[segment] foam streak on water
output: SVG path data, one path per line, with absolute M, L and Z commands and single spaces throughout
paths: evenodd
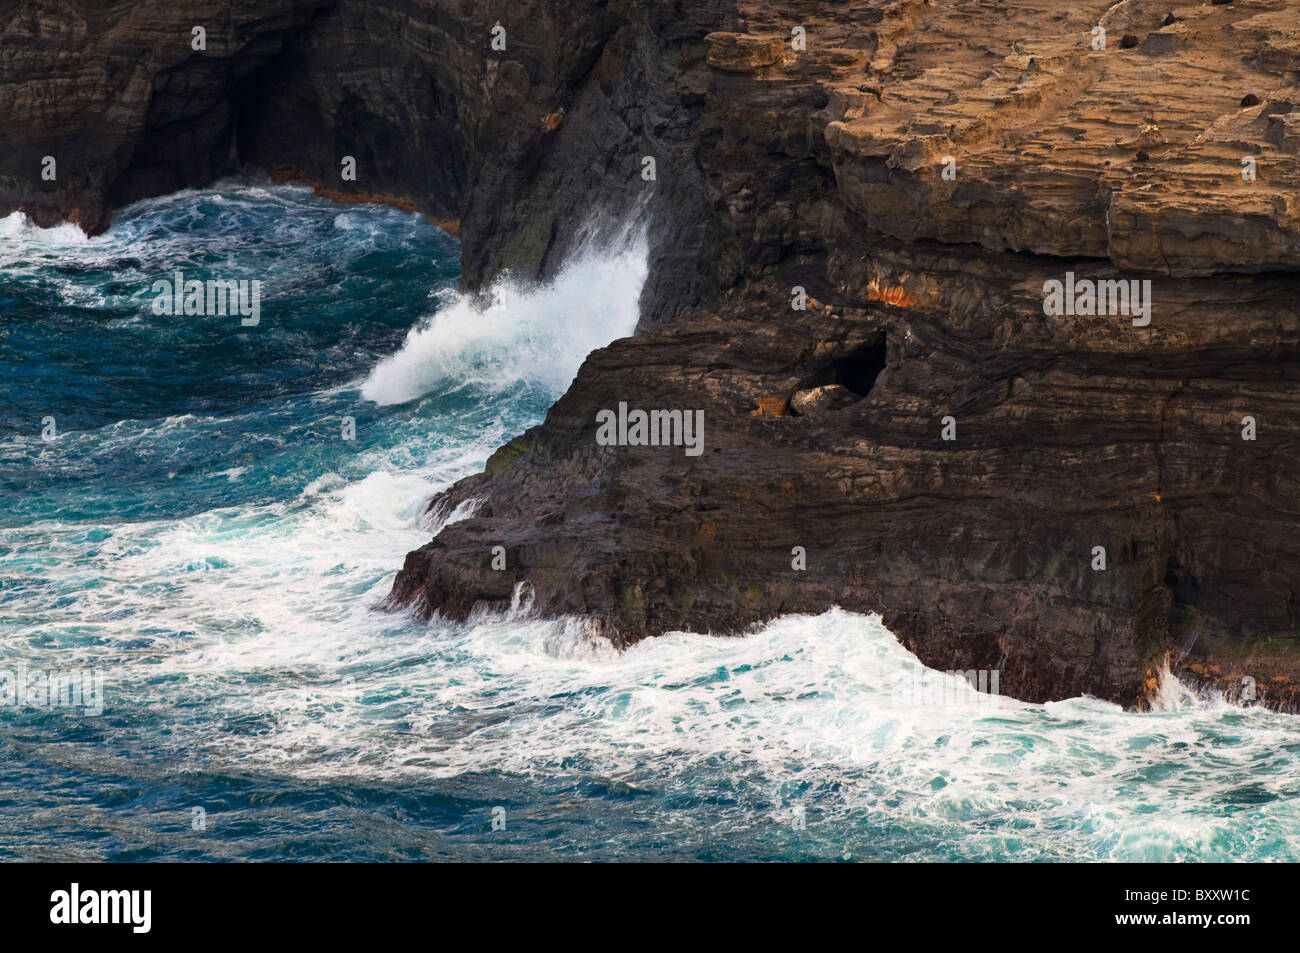
M 576 257 L 555 281 L 536 288 L 502 281 L 480 308 L 455 292 L 456 243 L 409 214 L 386 208 L 331 206 L 299 188 L 235 182 L 138 204 L 97 239 L 0 220 L 0 344 L 6 353 L 0 467 L 0 666 L 105 672 L 105 713 L 96 719 L 61 710 L 0 707 L 0 858 L 723 858 L 1285 860 L 1300 858 L 1296 720 L 1192 696 L 1171 680 L 1161 712 L 1139 715 L 1090 699 L 1035 705 L 967 693 L 956 678 L 924 669 L 875 619 L 839 612 L 783 619 L 742 640 L 677 633 L 616 653 L 577 620 L 543 621 L 520 612 L 450 626 L 372 611 L 406 552 L 429 538 L 423 503 L 545 414 L 589 350 L 633 331 L 646 258 L 638 232 Z M 178 267 L 197 277 L 261 278 L 267 288 L 262 327 L 151 315 L 147 282 Z M 208 810 L 209 831 L 195 838 L 188 824 L 192 805 Z M 508 832 L 490 832 L 491 807 L 507 807 Z M 58 441 L 40 440 L 42 416 L 59 420 Z M 340 439 L 343 417 L 356 419 L 356 441 Z

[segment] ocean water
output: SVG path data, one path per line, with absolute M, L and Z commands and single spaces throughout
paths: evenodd
M 15 215 L 0 221 L 0 696 L 19 673 L 93 673 L 103 681 L 97 705 L 0 704 L 0 860 L 1111 860 L 1300 860 L 1300 721 L 1193 695 L 1169 677 L 1159 711 L 1137 715 L 1087 697 L 1038 706 L 970 692 L 958 678 L 924 669 L 875 618 L 840 612 L 782 619 L 741 640 L 677 633 L 616 653 L 573 620 L 539 621 L 526 608 L 457 626 L 374 611 L 406 553 L 432 535 L 420 509 L 432 493 L 479 468 L 497 446 L 541 419 L 591 349 L 632 332 L 647 264 L 636 230 L 592 244 L 553 285 L 530 289 L 503 282 L 478 306 L 456 295 L 458 244 L 414 215 L 383 207 L 331 205 L 302 188 L 235 181 L 133 205 L 95 240 L 68 228 L 37 230 Z M 237 317 L 154 315 L 151 284 L 182 269 L 186 277 L 263 280 L 261 324 L 244 328 Z

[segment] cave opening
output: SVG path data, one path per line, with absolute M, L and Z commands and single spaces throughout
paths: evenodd
M 816 379 L 810 386 L 841 385 L 860 398 L 868 396 L 887 361 L 887 339 L 884 331 L 880 331 L 871 343 L 853 349 L 847 353 L 832 359 L 817 372 Z

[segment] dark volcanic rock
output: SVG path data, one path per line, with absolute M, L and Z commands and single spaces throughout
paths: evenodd
M 987 349 L 1001 322 L 991 316 L 958 332 L 941 309 L 888 307 L 790 313 L 784 293 L 774 287 L 594 353 L 545 422 L 494 455 L 485 474 L 462 482 L 430 504 L 445 512 L 474 499 L 487 501 L 477 517 L 450 525 L 408 559 L 392 590 L 396 601 L 462 618 L 477 604 L 504 606 L 518 582 L 530 583 L 541 612 L 593 615 L 619 643 L 671 629 L 734 631 L 784 612 L 814 612 L 834 605 L 877 612 L 924 661 L 942 668 L 1000 668 L 1005 692 L 1033 700 L 1088 693 L 1136 705 L 1170 652 L 1199 677 L 1256 678 L 1280 704 L 1293 701 L 1296 534 L 1281 531 L 1300 499 L 1294 479 L 1297 333 L 1289 333 L 1289 357 L 1271 373 L 1285 388 L 1262 387 L 1255 349 L 1273 334 L 1267 305 L 1284 287 L 1271 278 L 1251 282 L 1250 304 L 1210 281 L 1185 291 L 1162 332 L 1167 350 L 1152 360 L 1118 322 L 1098 330 L 1090 350 L 1070 353 L 1060 347 L 1088 318 L 1037 328 L 1009 347 Z M 619 404 L 705 410 L 705 451 L 694 460 L 675 447 L 597 447 L 595 411 Z M 834 414 L 794 416 L 762 414 L 762 404 L 830 383 L 865 392 L 865 398 Z M 999 309 L 1024 310 L 1033 304 L 993 260 L 987 280 Z M 1249 413 L 1281 429 L 1254 444 L 1240 440 L 1241 418 Z M 1228 329 L 1205 319 L 1231 302 L 1239 312 Z M 507 549 L 506 572 L 489 569 L 495 544 Z M 806 548 L 807 571 L 792 569 L 794 546 Z M 956 440 L 942 440 L 943 417 L 955 418 Z M 1093 570 L 1095 546 L 1106 548 L 1107 569 Z
M 113 208 L 139 198 L 209 183 L 218 175 L 249 163 L 341 193 L 409 200 L 435 220 L 460 220 L 465 285 L 475 289 L 503 270 L 538 279 L 555 273 L 593 215 L 615 223 L 637 211 L 649 220 L 655 268 L 646 290 L 644 317 L 651 324 L 693 306 L 718 290 L 705 251 L 707 210 L 696 160 L 696 125 L 706 85 L 706 34 L 736 24 L 730 0 L 655 3 L 524 0 L 495 7 L 471 0 L 193 0 L 104 5 L 49 1 L 21 4 L 0 35 L 0 215 L 20 208 L 42 225 L 74 220 L 92 234 L 107 229 Z M 659 178 L 652 184 L 641 179 L 642 156 L 655 156 Z M 207 29 L 207 51 L 191 49 L 193 27 Z M 356 181 L 341 179 L 343 157 L 356 158 Z M 57 159 L 57 179 L 41 179 L 46 155 Z M 505 50 L 492 49 L 492 31 L 499 23 L 505 31 Z
M 1249 678 L 1264 704 L 1295 708 L 1300 667 L 1300 483 L 1296 460 L 1300 423 L 1300 120 L 1293 117 L 1300 13 L 1283 0 L 1168 9 L 1151 2 L 1044 5 L 867 0 L 851 3 L 524 0 L 498 9 L 465 0 L 361 0 L 99 5 L 47 2 L 19 4 L 0 45 L 0 206 L 99 230 L 122 201 L 201 182 L 244 162 L 303 178 L 343 196 L 382 196 L 461 223 L 465 286 L 474 289 L 504 269 L 539 278 L 558 269 L 593 212 L 615 222 L 637 212 L 652 224 L 641 336 L 594 352 L 544 423 L 495 453 L 485 469 L 432 501 L 435 511 L 478 507 L 407 558 L 391 602 L 460 618 L 531 587 L 538 611 L 587 615 L 621 645 L 674 628 L 736 633 L 783 612 L 874 609 L 924 661 L 942 668 L 1000 668 L 1002 690 L 1032 700 L 1089 693 L 1136 706 L 1149 696 L 1162 665 L 1238 696 Z M 597 446 L 596 413 L 619 406 L 705 412 L 704 449 Z M 1081 278 L 1151 281 L 1151 322 L 1120 315 L 1045 315 L 1044 282 Z M 1102 19 L 1112 37 L 1147 37 L 1093 52 L 1089 33 Z M 190 26 L 208 23 L 209 52 L 189 50 Z M 357 182 L 338 180 L 343 155 L 358 158 Z M 41 158 L 59 159 L 58 182 L 40 180 Z M 658 180 L 641 180 L 642 157 L 656 158 Z M 489 46 L 497 21 L 507 29 L 507 50 Z M 496 545 L 508 550 L 505 571 L 490 566 Z M 809 294 L 808 310 L 791 310 L 797 286 Z
M 1267 705 L 1296 706 L 1299 484 L 1295 474 L 1300 364 L 1296 224 L 1276 210 L 1298 167 L 1277 127 L 1237 111 L 1232 94 L 1176 76 L 1180 63 L 1162 66 L 1160 113 L 1125 92 L 1149 66 L 1142 58 L 1090 56 L 1064 28 L 990 66 L 974 57 L 983 30 L 1005 30 L 1003 6 L 982 27 L 971 7 L 891 5 L 873 31 L 773 7 L 749 9 L 748 30 L 775 37 L 803 21 L 821 45 L 773 64 L 769 45 L 709 39 L 713 71 L 700 124 L 700 164 L 720 232 L 709 247 L 726 301 L 595 353 L 545 421 L 431 504 L 440 510 L 483 500 L 478 516 L 449 526 L 408 559 L 393 588 L 393 602 L 460 617 L 477 605 L 503 605 L 520 582 L 530 585 L 540 611 L 594 617 L 621 644 L 674 628 L 732 633 L 781 613 L 841 607 L 876 611 L 925 662 L 941 668 L 1000 668 L 1003 691 L 1032 700 L 1088 693 L 1136 706 L 1149 697 L 1163 665 L 1241 697 L 1246 678 Z M 618 405 L 705 410 L 705 453 L 694 459 L 671 447 L 597 447 L 595 413 Z M 1151 280 L 1152 323 L 1136 327 L 1129 316 L 1045 316 L 1042 288 L 1070 271 L 1096 279 Z M 836 383 L 863 397 L 833 414 L 791 414 L 797 393 Z M 1264 17 L 1234 37 L 1265 48 L 1281 41 L 1281 21 Z M 1246 153 L 1280 176 L 1261 190 L 1238 176 Z M 1137 177 L 1118 157 L 1159 150 L 1163 172 Z M 789 306 L 795 284 L 827 302 L 796 313 Z M 1077 36 L 1085 36 L 1102 7 L 1077 12 Z M 1195 28 L 1207 39 L 1231 25 L 1205 17 Z M 507 570 L 490 570 L 491 546 L 507 547 Z M 792 568 L 794 546 L 806 549 L 807 570 Z M 963 42 L 975 61 L 954 75 Z M 1245 441 L 1246 417 L 1269 426 Z M 941 176 L 945 156 L 955 157 L 955 179 Z M 1092 98 L 1114 88 L 1102 114 Z

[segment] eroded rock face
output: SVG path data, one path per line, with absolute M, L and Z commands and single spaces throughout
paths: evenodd
M 876 611 L 925 662 L 943 668 L 999 668 L 1004 692 L 1035 701 L 1085 693 L 1141 706 L 1167 661 L 1179 673 L 1285 709 L 1296 705 L 1300 485 L 1295 479 L 1300 339 L 1291 197 L 1297 166 L 1280 110 L 1293 99 L 1296 74 L 1276 56 L 1300 22 L 1282 3 L 1182 9 L 1169 26 L 1164 5 L 854 4 L 743 6 L 747 36 L 787 38 L 792 23 L 806 26 L 808 50 L 773 61 L 764 43 L 712 35 L 698 158 L 717 227 L 707 247 L 726 300 L 595 353 L 546 420 L 432 505 L 485 501 L 477 517 L 449 526 L 408 559 L 393 588 L 393 601 L 459 617 L 476 605 L 499 605 L 527 581 L 542 612 L 591 615 L 620 643 L 676 628 L 733 632 L 781 613 L 839 606 Z M 705 410 L 706 452 L 694 461 L 663 447 L 597 447 L 595 413 L 618 402 Z M 1150 281 L 1151 314 L 1044 314 L 1044 287 L 1070 273 L 1082 280 Z M 859 396 L 848 407 L 800 415 L 810 391 L 837 385 Z M 508 546 L 507 572 L 488 570 L 491 544 Z M 796 284 L 814 295 L 808 312 L 790 309 Z M 1109 49 L 1093 51 L 1091 28 L 1103 22 Z M 1242 178 L 1244 157 L 1269 173 Z
M 475 516 L 444 527 L 396 576 L 391 603 L 455 617 L 505 603 L 527 582 L 541 611 L 593 617 L 621 645 L 674 628 L 734 633 L 786 611 L 873 610 L 926 662 L 941 668 L 1000 669 L 1002 691 L 1035 701 L 1087 693 L 1139 706 L 1165 664 L 1241 698 L 1245 685 L 1265 704 L 1295 708 L 1300 667 L 1300 483 L 1296 480 L 1300 409 L 1300 225 L 1297 221 L 1300 11 L 1280 0 L 1216 4 L 828 0 L 824 3 L 523 1 L 498 14 L 466 0 L 250 2 L 86 11 L 90 4 L 27 3 L 5 28 L 0 50 L 0 206 L 100 228 L 121 201 L 209 179 L 233 161 L 248 161 L 336 188 L 399 198 L 461 225 L 468 288 L 507 268 L 541 278 L 559 267 L 591 209 L 616 219 L 638 209 L 652 221 L 641 335 L 595 352 L 544 423 L 500 450 L 485 469 L 430 502 L 439 511 L 480 500 Z M 704 452 L 695 458 L 676 446 L 598 446 L 596 414 L 619 405 L 705 412 Z M 1045 286 L 1076 281 L 1150 282 L 1149 319 L 1083 307 L 1045 314 Z M 214 17 L 207 57 L 188 50 L 195 17 Z M 58 185 L 39 182 L 40 158 L 62 152 Z M 338 184 L 340 156 L 358 157 L 358 183 Z M 497 20 L 508 30 L 505 52 L 488 46 Z M 657 182 L 639 176 L 644 155 L 657 158 Z M 508 548 L 506 571 L 491 569 L 492 546 Z
M 246 163 L 320 186 L 330 194 L 412 202 L 436 221 L 459 221 L 465 286 L 474 290 L 508 269 L 524 279 L 550 277 L 581 240 L 586 226 L 621 222 L 634 212 L 648 219 L 657 263 L 642 308 L 648 322 L 660 321 L 718 293 L 704 249 L 708 212 L 694 155 L 698 147 L 695 126 L 707 84 L 705 35 L 737 24 L 731 0 L 672 2 L 521 0 L 495 9 L 476 0 L 209 0 L 108 5 L 70 0 L 29 0 L 0 26 L 0 215 L 20 208 L 42 225 L 72 220 L 94 234 L 107 228 L 114 208 L 143 197 L 206 183 Z M 653 188 L 640 176 L 643 156 L 655 156 L 661 173 Z M 341 178 L 343 157 L 356 159 L 356 180 Z M 194 27 L 206 29 L 206 50 L 193 49 Z M 45 156 L 56 159 L 56 179 L 42 178 Z M 492 49 L 493 28 L 504 28 L 505 50 Z

